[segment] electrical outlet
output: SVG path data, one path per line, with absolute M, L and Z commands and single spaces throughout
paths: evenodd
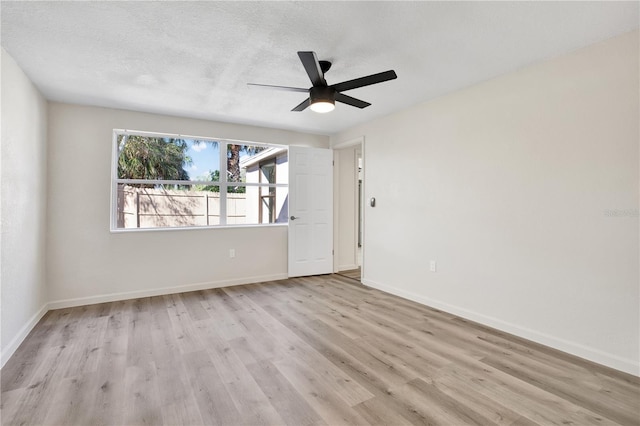
M 430 271 L 432 272 L 436 272 L 437 268 L 437 265 L 435 260 L 431 260 L 430 263 Z
M 230 249 L 229 252 L 229 257 L 231 258 L 235 258 L 235 249 Z

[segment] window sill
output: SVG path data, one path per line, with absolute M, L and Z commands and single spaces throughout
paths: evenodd
M 240 225 L 222 225 L 208 226 L 186 227 L 160 228 L 136 228 L 114 229 L 110 229 L 110 233 L 115 234 L 135 233 L 142 232 L 163 232 L 186 231 L 206 230 L 227 229 L 243 229 L 254 228 L 277 227 L 288 227 L 288 223 L 274 223 L 272 224 L 256 224 L 250 225 L 246 224 Z

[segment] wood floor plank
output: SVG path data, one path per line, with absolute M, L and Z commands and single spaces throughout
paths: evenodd
M 198 405 L 200 414 L 205 424 L 218 425 L 225 425 L 238 424 L 240 418 L 240 414 L 220 377 L 219 373 L 207 352 L 208 351 L 201 351 L 189 353 L 184 355 L 187 373 Z
M 61 310 L 48 312 L 40 321 L 8 361 L 2 371 L 0 379 L 0 387 L 3 392 L 24 387 L 31 379 L 39 364 L 44 361 L 48 349 L 54 345 L 52 342 L 54 336 L 58 335 L 61 327 L 63 327 L 63 322 L 50 319 L 60 317 Z
M 585 360 L 580 360 L 556 350 L 503 333 L 493 333 L 489 332 L 477 337 L 479 339 L 502 349 L 503 354 L 505 350 L 521 359 L 529 359 L 537 364 L 537 369 L 542 369 L 546 372 L 557 371 L 556 376 L 580 380 L 582 385 L 609 395 L 615 395 L 615 400 L 623 400 L 627 406 L 633 406 L 635 402 L 640 401 L 640 378 L 605 367 Z M 640 411 L 640 404 L 636 405 Z
M 321 321 L 311 319 L 311 316 L 306 316 L 307 321 L 296 323 L 295 319 L 299 315 L 294 315 L 287 318 L 281 311 L 277 311 L 275 307 L 269 306 L 264 308 L 273 316 L 277 318 L 330 361 L 373 393 L 384 392 L 390 387 L 398 386 L 416 378 L 414 373 L 391 361 L 376 350 L 372 350 L 361 339 L 351 339 L 343 334 L 338 330 Z
M 281 417 L 257 383 L 247 368 L 243 363 L 237 363 L 233 372 L 235 376 L 233 380 L 226 380 L 225 385 L 229 393 L 240 413 L 241 423 L 248 425 L 275 425 L 285 423 Z
M 247 330 L 234 313 L 238 310 L 234 304 L 229 302 L 229 297 L 225 293 L 218 289 L 206 291 L 206 299 L 200 302 L 208 312 L 212 319 L 217 325 L 218 332 L 226 339 L 231 340 L 247 336 Z
M 164 296 L 164 299 L 167 304 L 168 315 L 181 350 L 183 354 L 198 351 L 203 349 L 202 343 L 199 340 L 194 328 L 195 324 L 193 320 L 190 316 L 181 296 L 177 293 L 172 295 Z
M 84 407 L 89 406 L 94 398 L 94 392 L 98 389 L 96 375 L 96 373 L 62 379 L 58 387 L 52 403 L 43 422 L 44 425 L 88 424 L 96 424 L 93 418 L 94 414 L 90 411 L 85 410 Z
M 10 422 L 17 424 L 15 420 L 18 417 L 16 415 L 22 404 L 20 403 L 23 401 L 28 390 L 25 386 L 19 388 L 2 391 L 0 402 L 0 424 L 11 424 Z
M 269 333 L 260 323 L 261 319 L 260 317 L 262 313 L 258 313 L 255 309 L 246 309 L 248 310 L 238 311 L 234 314 L 238 317 L 237 319 L 244 327 L 246 335 L 235 339 L 229 340 L 237 354 L 248 364 L 253 362 L 276 357 L 279 351 L 275 339 Z
M 490 328 L 365 286 L 351 279 L 334 274 L 106 303 L 51 311 L 45 315 L 2 369 L 0 407 L 3 425 L 104 425 L 155 424 L 284 425 L 412 424 L 529 426 L 534 425 L 640 425 L 640 378 L 607 368 Z
M 65 376 L 67 378 L 89 373 L 93 373 L 97 370 L 99 356 L 100 342 L 104 341 L 104 333 L 106 332 L 108 324 L 108 317 L 104 316 L 98 316 L 99 310 L 93 310 L 94 316 L 89 312 L 81 322 L 85 324 L 79 331 L 79 335 L 75 338 L 78 342 L 78 349 L 73 351 L 75 356 L 71 357 Z
M 349 378 L 344 372 L 330 362 L 310 344 L 300 337 L 283 323 L 278 322 L 273 329 L 272 335 L 277 335 L 278 338 L 288 350 L 282 357 L 288 362 L 297 362 L 305 365 L 317 376 L 317 380 L 323 382 L 332 387 L 333 391 L 349 405 L 355 405 L 374 396 L 368 390 Z M 287 319 L 282 319 L 285 323 Z
M 309 366 L 287 359 L 274 362 L 278 369 L 323 419 L 327 423 L 331 425 L 356 425 L 366 423 L 364 419 L 343 400 L 336 395 L 332 387 L 318 381 L 318 377 Z
M 286 379 L 270 361 L 263 360 L 256 363 L 246 366 L 262 390 L 269 399 L 286 425 L 295 426 L 327 425 L 322 419 Z
M 123 409 L 124 413 L 124 424 L 131 425 L 148 425 L 163 424 L 161 401 L 160 400 L 155 366 L 153 362 L 142 364 L 131 365 L 127 367 L 125 375 L 125 393 L 128 397 L 125 400 Z
M 97 381 L 96 386 L 98 387 L 91 405 L 92 425 L 106 425 L 125 422 L 123 409 L 125 402 L 125 376 L 127 364 L 129 322 L 131 301 L 112 303 L 112 308 L 107 320 L 107 326 L 104 336 L 104 340 L 99 344 L 98 355 L 98 363 L 99 367 L 96 373 Z
M 187 313 L 192 321 L 198 321 L 205 320 L 210 318 L 210 314 L 201 303 L 206 297 L 203 291 L 199 291 L 197 292 L 192 292 L 180 294 L 179 296 L 185 308 Z
M 449 424 L 453 425 L 457 424 L 474 425 L 480 426 L 493 424 L 493 422 L 487 418 L 476 412 L 467 405 L 460 404 L 458 400 L 440 391 L 437 387 L 418 378 L 401 387 L 392 390 L 391 393 L 397 395 L 397 399 L 401 400 L 406 404 L 411 406 L 432 424 Z
M 62 345 L 50 348 L 46 348 L 46 355 L 38 366 L 29 383 L 26 387 L 22 398 L 17 402 L 18 407 L 12 407 L 12 410 L 15 414 L 11 419 L 2 421 L 11 424 L 40 424 L 44 423 L 48 411 L 52 404 L 58 388 L 64 378 L 64 374 L 68 365 L 70 346 Z
M 587 407 L 620 424 L 632 424 L 640 419 L 640 399 L 635 401 L 639 404 L 634 407 L 625 404 L 609 395 L 598 392 L 585 392 L 584 384 L 579 379 L 575 380 L 570 377 L 558 377 L 544 373 L 544 365 L 530 360 L 517 360 L 506 358 L 498 359 L 491 356 L 482 359 L 482 362 L 508 374 L 573 403 L 577 405 Z
M 368 424 L 379 425 L 392 425 L 396 426 L 417 424 L 415 422 L 408 419 L 401 414 L 397 408 L 386 403 L 388 398 L 379 396 L 363 402 L 353 407 L 367 422 Z
M 339 275 L 355 280 L 359 282 L 361 278 L 361 269 L 359 266 L 358 268 L 350 270 L 346 270 L 338 272 Z
M 499 400 L 491 398 L 466 386 L 449 386 L 444 382 L 437 378 L 433 378 L 431 384 L 436 387 L 439 391 L 452 397 L 460 404 L 476 412 L 494 424 L 507 426 L 519 421 L 523 422 L 521 414 L 517 413 L 507 406 L 502 404 Z
M 228 341 L 219 334 L 215 323 L 200 321 L 195 327 L 201 340 L 206 346 L 206 352 L 210 360 L 216 367 L 219 380 L 224 386 L 228 395 L 237 408 L 238 413 L 235 423 L 240 422 L 244 424 L 280 424 L 282 420 L 265 395 L 255 381 L 242 358 L 233 348 L 232 342 L 236 340 Z M 254 358 L 250 356 L 249 361 L 254 362 Z
M 510 424 L 512 426 L 540 426 L 536 423 L 530 420 L 525 417 L 520 417 Z
M 153 362 L 153 349 L 150 332 L 151 328 L 151 315 L 148 308 L 149 298 L 135 299 L 129 306 L 130 311 L 127 317 L 128 338 L 127 351 L 127 366 L 138 366 L 145 367 L 151 362 Z
M 502 402 L 524 417 L 540 424 L 550 424 L 611 425 L 616 423 L 601 416 L 545 391 L 493 368 L 478 362 L 478 366 L 474 369 L 451 366 L 446 368 L 448 374 L 439 376 L 438 381 L 447 384 L 453 388 L 466 386 L 488 397 Z
M 155 373 L 156 374 L 163 420 L 167 424 L 181 424 L 188 425 L 204 423 L 199 411 L 197 404 L 186 369 L 180 348 L 173 342 L 175 338 L 172 334 L 167 335 L 163 330 L 152 330 L 151 335 L 153 344 Z

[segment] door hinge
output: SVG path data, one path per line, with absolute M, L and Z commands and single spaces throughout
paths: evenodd
M 332 166 L 335 166 L 335 160 L 332 160 Z
M 332 250 L 332 255 L 334 255 L 334 250 Z

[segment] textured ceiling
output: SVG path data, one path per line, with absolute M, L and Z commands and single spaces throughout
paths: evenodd
M 48 100 L 151 112 L 329 134 L 522 67 L 638 28 L 639 2 L 151 2 L 1 2 L 1 42 Z M 331 84 L 394 68 L 399 79 L 345 93 L 372 103 L 364 111 L 340 103 L 332 113 L 321 115 L 308 110 L 298 113 L 289 111 L 305 98 L 304 94 L 248 88 L 248 82 L 309 88 L 310 83 L 296 53 L 300 50 L 314 50 L 320 58 L 334 62 L 325 79 Z

